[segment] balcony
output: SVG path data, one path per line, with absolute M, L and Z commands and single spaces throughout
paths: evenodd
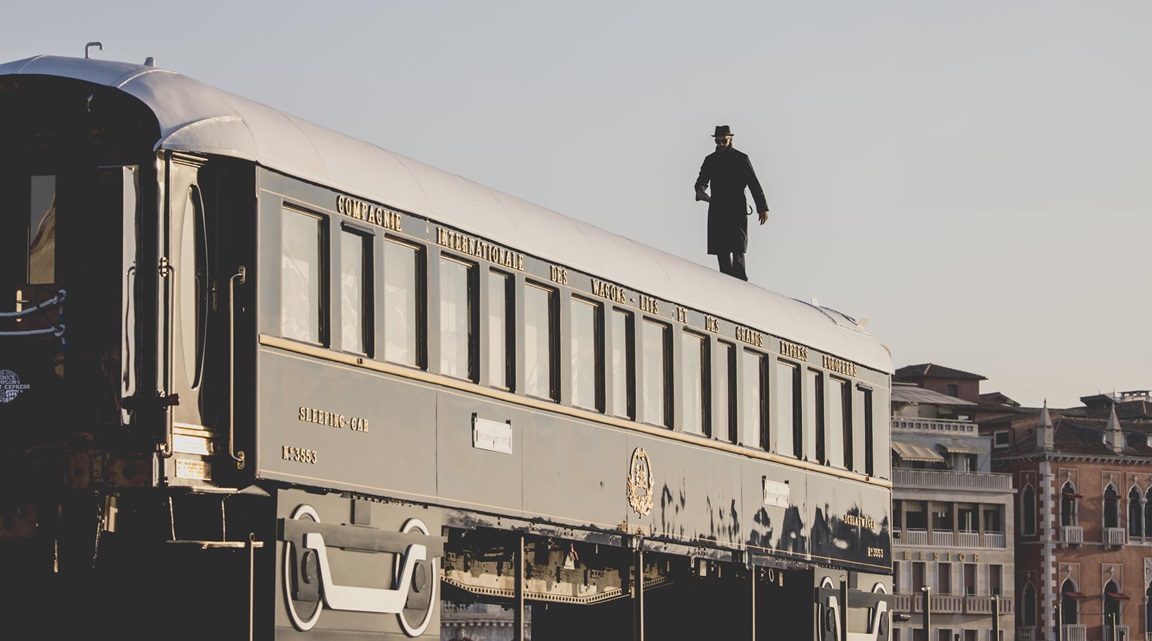
M 1107 547 L 1117 547 L 1122 546 L 1127 542 L 1125 529 L 1118 527 L 1106 527 L 1104 530 L 1104 541 Z
M 924 546 L 974 548 L 993 548 L 1006 549 L 1006 538 L 1003 532 L 985 532 L 981 540 L 980 533 L 968 532 L 961 532 L 957 534 L 957 543 L 953 545 L 953 532 L 932 532 L 931 538 L 926 530 L 905 528 L 894 530 L 894 541 L 897 545 L 910 546 Z
M 991 596 L 965 596 L 964 612 L 970 614 L 981 614 L 990 615 L 993 610 L 992 605 L 993 601 Z M 1013 599 L 1009 597 L 1000 596 L 998 600 L 999 608 L 999 614 L 1002 616 L 1013 614 Z
M 1036 641 L 1036 627 L 1016 627 L 1016 641 Z
M 926 431 L 951 434 L 978 434 L 977 425 L 970 421 L 965 421 L 945 419 L 931 419 L 915 417 L 893 417 L 891 421 L 892 430 Z
M 895 489 L 945 489 L 1001 491 L 1007 492 L 1012 490 L 1012 474 L 942 471 L 893 468 L 893 484 Z
M 897 542 L 902 545 L 917 546 L 929 546 L 928 532 L 926 530 L 910 529 L 898 530 Z
M 954 546 L 954 541 L 953 532 L 949 531 L 933 531 L 931 534 L 932 545 L 936 547 L 950 547 Z
M 961 614 L 965 612 L 965 605 L 966 599 L 974 598 L 957 595 L 945 595 L 931 594 L 930 599 L 932 614 Z M 896 594 L 894 600 L 894 611 L 909 613 L 923 613 L 923 593 L 915 594 Z M 989 605 L 988 613 L 992 612 Z M 987 599 L 990 597 L 981 597 Z
M 1087 641 L 1086 636 L 1086 625 L 1074 624 L 1072 625 L 1062 625 L 1063 641 Z
M 1113 638 L 1116 641 L 1129 641 L 1129 626 L 1115 626 L 1115 636 L 1113 637 L 1113 631 L 1112 626 L 1104 626 L 1104 637 L 1105 641 L 1112 641 Z
M 1074 545 L 1079 545 L 1083 543 L 1083 529 L 1079 526 L 1061 526 L 1061 541 L 1063 546 Z M 1066 637 L 1065 637 L 1065 641 L 1074 641 Z

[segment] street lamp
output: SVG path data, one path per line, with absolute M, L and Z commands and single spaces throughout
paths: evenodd
M 999 595 L 994 594 L 991 596 L 992 608 L 992 637 L 993 641 L 1000 641 L 1000 636 L 999 631 L 1000 627 L 999 620 Z
M 922 586 L 923 600 L 923 621 L 924 639 L 931 639 L 930 631 L 931 625 L 930 589 L 928 586 Z
M 1056 614 L 1056 641 L 1063 641 L 1063 600 L 1059 595 L 1056 600 L 1055 610 Z

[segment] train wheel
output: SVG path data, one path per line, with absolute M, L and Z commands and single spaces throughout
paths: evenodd
M 309 618 L 302 618 L 296 609 L 295 601 L 292 597 L 292 581 L 294 577 L 303 582 L 308 574 L 309 568 L 309 563 L 315 564 L 315 555 L 311 551 L 302 549 L 296 550 L 296 545 L 285 541 L 283 572 L 282 580 L 288 613 L 294 626 L 299 630 L 304 631 L 311 630 L 317 622 L 323 609 L 323 600 L 322 593 L 317 600 L 314 609 Z M 318 515 L 310 505 L 299 505 L 290 518 L 298 520 L 304 518 L 308 518 L 317 523 L 321 522 Z M 297 555 L 292 552 L 299 552 L 299 561 L 293 569 L 293 558 Z M 318 571 L 312 571 L 313 580 L 319 581 Z
M 437 588 L 439 580 L 435 558 L 417 562 L 411 581 L 411 585 L 407 587 L 412 602 L 412 596 L 421 597 L 426 596 L 426 600 L 418 598 L 417 601 L 424 603 L 421 607 L 413 608 L 405 607 L 398 615 L 399 622 L 405 633 L 411 637 L 421 636 L 427 628 L 437 605 Z M 416 530 L 425 535 L 431 534 L 426 525 L 418 519 L 409 519 L 404 525 L 401 532 L 406 533 Z M 393 570 L 393 583 L 399 579 L 401 566 L 401 555 L 396 555 Z M 406 586 L 395 586 L 400 590 Z

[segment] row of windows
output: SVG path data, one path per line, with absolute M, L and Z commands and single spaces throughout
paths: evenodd
M 926 562 L 918 561 L 908 562 L 894 561 L 893 590 L 898 594 L 906 593 L 917 594 L 925 587 L 930 587 L 933 594 L 944 595 L 1003 595 L 1003 566 L 998 564 L 990 564 L 986 566 L 986 572 L 979 571 L 979 565 L 974 563 Z M 902 576 L 904 565 L 910 563 L 910 575 L 907 579 Z M 908 589 L 902 590 L 903 582 L 909 580 Z M 927 574 L 930 569 L 934 570 L 934 579 Z
M 893 524 L 896 529 L 903 529 L 939 532 L 974 532 L 1003 533 L 1003 522 L 1004 506 L 996 504 L 959 503 L 894 499 L 893 504 Z
M 1081 606 L 1086 597 L 1071 578 L 1067 578 L 1061 583 L 1060 619 L 1063 625 L 1081 625 Z M 1102 616 L 1102 623 L 1107 626 L 1112 625 L 1123 625 L 1122 609 L 1123 601 L 1129 600 L 1128 596 L 1121 593 L 1116 580 L 1110 580 L 1105 584 L 1101 600 L 1103 605 Z M 1021 594 L 1019 612 L 1020 625 L 1030 627 L 1038 625 L 1037 590 L 1030 580 L 1025 584 Z M 1149 598 L 1145 603 L 1144 614 L 1146 627 L 1152 626 L 1152 581 L 1144 592 Z
M 812 454 L 825 465 L 872 474 L 875 444 L 872 391 L 845 379 L 684 327 L 678 334 L 667 320 L 563 290 L 549 283 L 525 278 L 521 284 L 511 272 L 438 251 L 431 266 L 425 246 L 388 235 L 378 243 L 370 231 L 346 224 L 340 226 L 334 243 L 329 242 L 328 218 L 285 207 L 282 228 L 281 332 L 282 336 L 388 361 L 592 411 L 804 458 Z M 338 332 L 328 328 L 328 263 L 338 269 Z M 863 452 L 854 451 L 854 404 L 863 418 Z M 380 319 L 374 318 L 375 276 L 382 277 Z M 436 286 L 429 319 L 425 303 L 428 285 Z M 805 421 L 811 422 L 814 443 L 806 441 Z M 328 252 L 330 245 L 339 252 L 334 261 Z M 435 352 L 431 365 L 427 357 L 430 345 Z M 372 254 L 378 248 L 383 254 L 379 261 Z M 380 335 L 383 346 L 372 343 Z
M 1142 492 L 1136 487 L 1131 487 L 1127 496 L 1127 532 L 1129 536 L 1136 537 L 1152 536 L 1152 487 L 1146 492 Z M 1060 496 L 1059 522 L 1061 526 L 1079 526 L 1079 504 L 1082 497 L 1077 493 L 1074 485 L 1069 481 L 1062 486 Z M 1037 535 L 1037 511 L 1036 492 L 1030 483 L 1021 490 L 1021 535 Z M 1105 488 L 1102 504 L 1103 528 L 1120 528 L 1121 503 L 1119 493 L 1114 485 L 1110 484 Z

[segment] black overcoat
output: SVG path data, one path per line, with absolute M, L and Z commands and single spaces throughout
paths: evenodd
M 751 192 L 758 213 L 768 210 L 764 193 L 747 155 L 732 148 L 726 148 L 712 153 L 705 158 L 695 185 L 696 190 L 711 186 L 707 228 L 708 232 L 707 249 L 709 254 L 736 252 L 743 253 L 747 251 L 748 210 L 745 195 L 746 188 Z

